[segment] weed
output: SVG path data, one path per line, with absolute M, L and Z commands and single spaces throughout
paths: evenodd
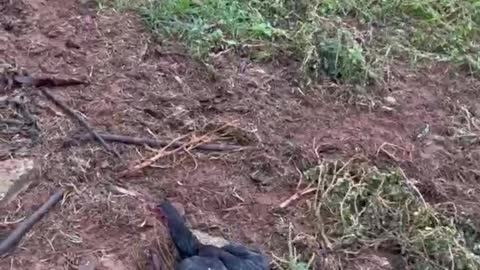
M 368 249 L 396 250 L 404 259 L 410 269 L 480 269 L 480 254 L 478 248 L 480 242 L 475 228 L 466 221 L 456 216 L 451 217 L 443 214 L 430 205 L 424 202 L 417 190 L 411 185 L 397 171 L 380 171 L 374 168 L 355 168 L 348 164 L 323 164 L 306 173 L 306 177 L 317 183 L 319 192 L 316 197 L 316 204 L 315 211 L 322 229 L 325 245 L 334 250 L 341 250 L 351 252 Z
M 315 257 L 313 255 L 308 263 L 304 262 L 300 260 L 295 247 L 293 243 L 293 238 L 292 236 L 293 228 L 292 224 L 289 225 L 288 242 L 288 250 L 289 248 L 288 258 L 281 258 L 273 255 L 274 259 L 274 263 L 278 269 L 283 270 L 306 270 L 310 269 Z

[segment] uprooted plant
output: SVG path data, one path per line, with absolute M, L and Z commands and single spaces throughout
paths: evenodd
M 415 187 L 399 170 L 380 170 L 376 168 L 360 166 L 336 162 L 322 164 L 306 172 L 305 176 L 319 186 L 314 209 L 320 236 L 320 240 L 326 249 L 336 251 L 345 256 L 365 250 L 378 249 L 392 253 L 402 257 L 405 264 L 411 269 L 480 269 L 480 238 L 476 229 L 466 218 L 456 214 L 446 214 L 434 205 L 427 203 Z

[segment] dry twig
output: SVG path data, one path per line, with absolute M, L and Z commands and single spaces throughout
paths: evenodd
M 120 158 L 120 155 L 112 148 L 108 145 L 105 141 L 90 125 L 85 119 L 78 115 L 75 111 L 68 107 L 62 102 L 56 98 L 47 90 L 43 88 L 40 88 L 40 91 L 53 103 L 60 108 L 69 116 L 75 119 L 86 129 L 108 152 L 113 153 L 118 157 Z
M 78 85 L 88 84 L 89 83 L 75 78 L 71 78 L 63 79 L 59 78 L 41 77 L 35 78 L 28 75 L 27 76 L 23 75 L 13 75 L 13 81 L 18 84 L 22 86 L 46 87 L 60 87 Z
M 38 209 L 30 216 L 26 219 L 17 227 L 13 231 L 9 236 L 0 243 L 0 256 L 2 256 L 14 247 L 21 239 L 34 225 L 37 222 L 57 203 L 63 198 L 64 193 L 63 189 L 55 193 Z
M 316 186 L 315 188 L 307 188 L 301 191 L 297 192 L 290 197 L 279 205 L 279 208 L 286 208 L 289 204 L 298 199 L 302 196 L 315 192 L 317 190 Z
M 152 147 L 164 147 L 168 145 L 173 148 L 177 148 L 183 145 L 182 143 L 175 141 L 174 143 L 155 139 L 143 138 L 129 136 L 119 135 L 104 133 L 98 133 L 99 136 L 102 137 L 105 141 L 136 145 L 146 145 Z M 227 151 L 244 150 L 250 147 L 243 147 L 238 145 L 216 144 L 203 144 L 197 146 L 196 149 L 208 151 Z M 92 134 L 82 134 L 74 137 L 75 140 L 82 141 L 92 140 Z
M 136 191 L 127 189 L 119 186 L 114 185 L 110 185 L 106 188 L 110 191 L 115 193 L 127 195 L 132 197 L 138 200 L 143 203 L 148 204 L 152 204 L 156 201 L 154 199 L 147 195 Z
M 384 142 L 377 150 L 376 155 L 377 157 L 380 153 L 384 152 L 383 153 L 396 162 L 398 162 L 402 160 L 395 155 L 396 150 L 398 149 L 402 151 L 404 153 L 408 154 L 409 159 L 408 159 L 411 163 L 412 159 L 412 151 L 409 150 L 403 147 L 390 143 Z M 394 153 L 393 153 L 389 151 L 385 148 L 390 147 L 395 151 Z
M 183 150 L 187 152 L 198 147 L 203 144 L 204 144 L 211 140 L 209 136 L 229 126 L 228 123 L 214 130 L 209 132 L 204 135 L 197 137 L 193 134 L 181 136 L 175 139 L 168 144 L 164 147 L 154 156 L 145 160 L 139 164 L 132 167 L 120 173 L 120 176 L 130 175 L 142 169 L 150 166 L 159 159 L 163 157 L 171 155 Z M 167 149 L 171 148 L 173 144 L 174 144 L 188 137 L 191 137 L 189 141 L 181 144 L 173 150 L 167 151 Z
M 187 144 L 185 144 L 176 148 L 175 149 L 170 151 L 165 151 L 170 147 L 171 147 L 172 143 L 177 142 L 182 139 L 184 139 L 188 135 L 184 135 L 175 139 L 169 144 L 160 150 L 158 152 L 156 155 L 148 159 L 147 159 L 139 164 L 132 167 L 120 173 L 120 176 L 123 176 L 130 175 L 142 169 L 151 165 L 157 160 L 161 158 L 178 152 L 183 149 L 187 147 Z

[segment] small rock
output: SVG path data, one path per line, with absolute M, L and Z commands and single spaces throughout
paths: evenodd
M 198 239 L 202 244 L 207 245 L 212 245 L 218 247 L 222 247 L 230 243 L 229 242 L 226 239 L 219 237 L 212 236 L 208 234 L 201 231 L 196 230 L 192 230 L 192 232 Z
M 16 196 L 27 188 L 31 182 L 32 178 L 28 177 L 34 168 L 34 161 L 30 159 L 9 159 L 11 160 L 0 161 L 0 195 L 1 203 L 7 203 L 13 200 Z
M 262 186 L 267 186 L 271 185 L 273 181 L 271 177 L 268 176 L 262 172 L 258 171 L 254 171 L 256 172 L 252 173 L 249 175 L 251 180 L 258 184 Z
M 225 245 L 229 244 L 229 242 L 223 238 L 219 237 L 212 236 L 204 232 L 197 230 L 192 229 L 192 233 L 196 236 L 201 243 L 207 245 L 211 245 L 219 247 L 225 246 Z M 171 203 L 181 216 L 185 216 L 185 209 L 181 203 L 175 202 Z M 205 217 L 204 213 L 201 215 Z M 197 223 L 195 220 L 193 223 Z
M 393 105 L 397 104 L 397 100 L 393 97 L 392 96 L 388 96 L 384 98 L 385 102 L 386 102 L 391 105 Z

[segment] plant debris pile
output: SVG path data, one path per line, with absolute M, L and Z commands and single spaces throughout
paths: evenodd
M 319 187 L 318 199 L 316 205 L 316 214 L 323 223 L 318 226 L 324 226 L 326 246 L 336 250 L 345 250 L 344 252 L 357 252 L 363 249 L 370 248 L 385 250 L 395 253 L 403 258 L 403 262 L 411 269 L 478 269 L 480 265 L 480 238 L 475 228 L 470 224 L 469 220 L 458 213 L 448 213 L 439 205 L 431 205 L 425 202 L 414 186 L 406 180 L 400 171 L 384 171 L 373 168 L 363 168 L 337 162 L 328 164 L 322 164 L 307 172 L 309 179 L 315 180 Z

